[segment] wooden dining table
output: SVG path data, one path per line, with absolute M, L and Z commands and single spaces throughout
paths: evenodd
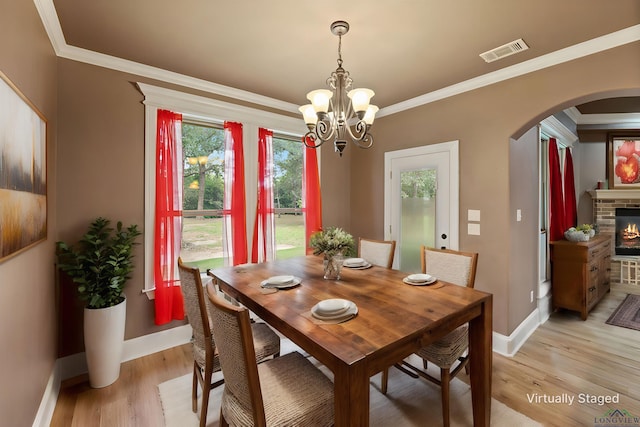
M 239 302 L 331 370 L 334 376 L 335 426 L 363 427 L 369 425 L 369 387 L 370 377 L 393 365 L 422 347 L 442 337 L 460 325 L 469 322 L 469 356 L 474 426 L 489 426 L 491 409 L 492 331 L 492 294 L 443 282 L 430 286 L 412 286 L 402 281 L 408 275 L 400 271 L 373 266 L 367 269 L 342 268 L 340 280 L 323 280 L 323 258 L 311 255 L 270 262 L 215 269 L 209 272 L 221 290 Z M 311 308 L 321 300 L 339 298 L 354 302 L 358 309 L 357 316 L 338 324 L 315 320 L 310 314 Z M 260 286 L 262 281 L 276 275 L 292 275 L 300 279 L 300 285 L 288 289 L 266 290 Z

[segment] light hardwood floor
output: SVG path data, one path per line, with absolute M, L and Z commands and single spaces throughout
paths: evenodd
M 577 313 L 561 312 L 552 314 L 549 320 L 538 328 L 514 357 L 509 358 L 493 353 L 493 397 L 510 407 L 548 426 L 594 426 L 594 418 L 602 416 L 610 408 L 623 410 L 640 417 L 640 331 L 607 325 L 605 321 L 628 293 L 640 294 L 639 286 L 613 284 L 611 293 L 605 297 L 591 313 L 586 321 L 581 321 Z M 159 383 L 191 372 L 192 364 L 190 345 L 184 345 L 122 364 L 120 379 L 111 386 L 101 389 L 90 389 L 86 376 L 65 382 L 59 396 L 51 427 L 68 426 L 163 426 L 163 414 L 156 387 Z M 601 397 L 618 395 L 620 400 L 618 404 L 602 405 L 578 402 L 579 397 L 587 395 Z M 544 398 L 565 398 L 565 403 L 543 403 Z M 500 420 L 493 420 L 492 425 L 501 426 Z M 462 372 L 458 377 L 464 381 L 466 377 Z M 379 374 L 371 380 L 379 382 Z M 572 397 L 573 404 L 566 403 Z

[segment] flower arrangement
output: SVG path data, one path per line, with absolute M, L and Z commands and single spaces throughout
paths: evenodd
M 324 254 L 327 257 L 332 257 L 338 254 L 349 256 L 354 252 L 354 241 L 352 236 L 341 228 L 337 227 L 330 227 L 325 230 L 320 231 L 312 235 L 310 239 L 310 247 L 314 249 L 314 255 Z

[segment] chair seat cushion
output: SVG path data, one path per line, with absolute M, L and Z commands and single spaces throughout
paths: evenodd
M 462 356 L 468 347 L 468 324 L 464 324 L 454 330 L 439 340 L 423 348 L 416 352 L 417 355 L 435 364 L 441 368 L 449 368 Z

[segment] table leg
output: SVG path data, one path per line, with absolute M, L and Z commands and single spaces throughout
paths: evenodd
M 469 322 L 469 347 L 470 369 L 470 380 L 472 392 L 473 418 L 475 427 L 490 427 L 491 405 L 492 375 L 492 296 L 483 302 L 480 315 Z
M 340 367 L 334 373 L 334 383 L 335 427 L 346 427 L 355 426 L 364 427 L 369 426 L 369 378 L 363 362 L 354 364 L 355 365 Z

